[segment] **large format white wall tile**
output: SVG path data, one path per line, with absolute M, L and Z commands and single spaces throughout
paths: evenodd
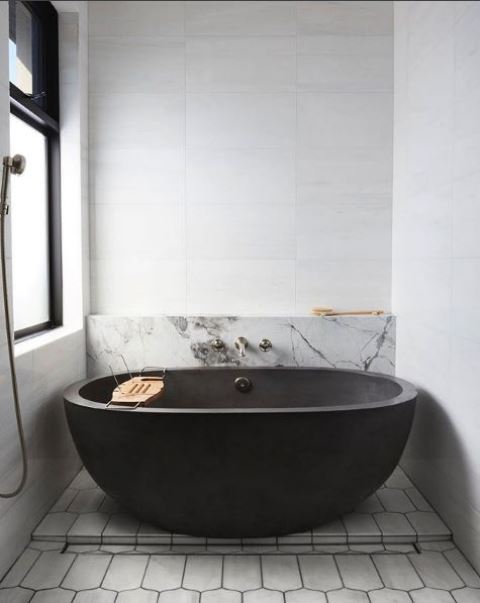
M 429 53 L 422 61 L 408 69 L 408 89 L 409 113 L 410 117 L 421 117 L 421 123 L 428 126 L 432 122 L 450 122 L 454 92 L 453 82 L 454 78 L 454 41 L 452 36 L 446 36 L 435 49 L 434 53 Z M 439 63 L 443 66 L 440 71 L 437 67 Z M 409 136 L 415 133 L 411 130 Z
M 92 293 L 92 304 L 98 313 L 105 314 L 120 314 L 137 316 L 142 315 L 171 313 L 178 307 L 185 308 L 185 295 L 186 265 L 184 260 L 168 260 L 143 259 L 139 262 L 136 258 L 126 259 L 119 258 L 107 260 L 92 260 L 91 267 L 94 286 Z
M 185 139 L 185 100 L 183 95 L 179 94 L 123 94 L 90 94 L 90 144 L 95 145 L 109 145 L 126 148 L 134 147 L 143 149 L 147 152 L 152 149 L 184 146 Z
M 480 126 L 476 118 L 477 114 L 478 105 L 480 98 L 480 86 L 471 90 L 457 95 L 455 101 L 455 118 L 452 142 L 454 156 L 452 170 L 455 178 L 460 178 L 478 171 L 478 163 L 476 159 L 480 151 L 480 143 L 479 139 L 480 131 Z M 454 85 L 459 86 L 457 79 Z
M 294 92 L 296 88 L 296 37 L 191 37 L 186 40 L 186 71 L 187 91 L 194 92 Z
M 294 35 L 296 31 L 296 11 L 295 2 L 277 0 L 273 1 L 239 0 L 225 2 L 192 0 L 185 3 L 186 13 L 186 33 L 190 35 L 224 35 L 228 36 L 247 35 L 261 36 L 284 35 Z
M 480 97 L 480 47 L 478 41 L 480 10 L 478 3 L 435 2 L 396 2 L 395 57 L 395 144 L 393 228 L 393 308 L 397 315 L 397 374 L 416 383 L 421 393 L 414 426 L 404 458 L 405 469 L 452 529 L 455 540 L 476 567 L 480 569 L 480 500 L 478 450 L 480 428 L 475 377 L 480 359 L 480 330 L 478 326 L 476 301 L 480 292 L 478 187 L 480 158 L 478 101 Z
M 433 190 L 429 189 L 427 181 L 420 191 L 415 192 L 411 190 L 404 197 L 401 208 L 396 212 L 396 220 L 399 226 L 394 253 L 394 257 L 414 259 L 439 259 L 449 257 L 451 251 L 452 237 L 451 205 L 452 201 L 451 188 L 446 183 Z
M 208 206 L 212 204 L 228 204 L 241 206 L 247 203 L 256 205 L 259 211 L 261 205 L 286 204 L 295 204 L 296 187 L 295 150 L 261 149 L 222 149 L 216 150 L 188 149 L 186 167 L 187 200 L 189 205 L 194 204 L 202 207 L 206 214 L 210 214 Z
M 364 260 L 389 259 L 391 252 L 391 211 L 387 198 L 370 198 L 367 203 L 350 198 L 335 197 L 322 199 L 323 204 L 304 204 L 297 209 L 297 255 L 299 259 L 339 260 L 350 259 Z
M 437 6 L 432 2 L 426 2 L 418 1 L 410 3 L 408 14 L 408 27 L 409 35 L 408 56 L 409 64 L 414 65 L 429 53 L 434 51 L 445 39 L 451 35 L 451 31 L 455 22 L 455 2 L 449 1 L 439 2 Z
M 191 260 L 188 266 L 187 314 L 214 314 L 277 315 L 284 315 L 295 311 L 295 298 L 294 277 L 295 263 L 291 260 Z
M 327 92 L 337 91 L 343 92 L 393 91 L 393 73 L 392 69 L 393 51 L 393 43 L 391 35 L 378 36 L 332 35 L 304 36 L 298 38 L 297 46 L 298 52 L 297 64 L 298 72 L 298 91 Z
M 426 399 L 430 396 L 436 396 L 440 402 L 448 398 L 450 387 L 450 334 L 444 330 L 432 328 L 423 324 L 421 320 L 414 321 L 406 319 L 400 313 L 397 318 L 404 321 L 404 326 L 398 335 L 398 340 L 402 346 L 409 346 L 409 355 L 399 354 L 397 361 L 398 375 L 408 377 L 413 382 L 419 385 L 428 384 L 427 395 L 422 398 Z M 418 434 L 423 431 L 425 424 L 422 420 L 423 412 L 429 408 L 419 403 L 418 416 L 418 427 L 414 424 L 414 430 L 419 429 Z
M 184 39 L 172 37 L 135 37 L 118 36 L 93 38 L 90 43 L 90 52 L 89 85 L 98 93 L 133 93 L 140 92 L 145 93 L 180 92 L 185 89 L 185 62 Z M 155 57 L 155 68 L 153 69 L 150 61 L 146 60 L 147 57 Z
M 469 464 L 468 471 L 472 478 L 472 488 L 475 487 L 476 494 L 480 495 L 480 468 L 477 461 L 480 453 L 480 441 L 478 437 L 478 430 L 480 426 L 480 421 L 478 417 L 478 389 L 476 385 L 477 368 L 480 357 L 480 342 L 471 340 L 455 337 L 452 342 L 452 359 L 451 363 L 452 395 L 459 406 L 460 412 L 453 412 L 449 414 L 465 444 L 465 454 Z
M 298 30 L 300 34 L 321 36 L 325 34 L 362 35 L 374 36 L 391 34 L 393 25 L 393 16 L 392 3 L 360 0 L 333 2 L 325 2 L 320 0 L 308 1 L 310 0 L 298 1 Z
M 465 175 L 461 178 L 456 179 L 453 183 L 452 198 L 452 252 L 454 258 L 478 257 L 480 256 L 480 249 L 478 245 L 478 239 L 480 231 L 480 168 L 476 172 Z
M 316 147 L 377 148 L 390 149 L 392 142 L 392 94 L 362 93 L 352 94 L 328 93 L 324 94 L 316 93 L 300 93 L 298 97 L 298 126 L 297 141 L 300 146 Z
M 465 9 L 466 19 L 461 15 L 461 21 L 457 26 L 457 31 L 461 31 L 461 35 L 455 35 L 455 49 L 456 65 L 455 74 L 457 99 L 464 97 L 477 90 L 479 86 L 478 77 L 478 63 L 480 51 L 480 43 L 478 35 L 478 31 L 480 26 L 480 13 L 476 7 L 474 2 L 469 2 L 470 6 Z
M 187 222 L 188 256 L 192 258 L 201 259 L 216 259 L 220 257 L 226 259 L 294 259 L 296 254 L 295 249 L 295 208 L 289 205 L 261 205 L 261 210 L 254 204 L 224 205 L 209 206 L 209 212 L 199 205 L 189 206 Z
M 357 199 L 359 204 L 368 203 L 372 197 L 383 195 L 391 207 L 392 169 L 391 155 L 385 152 L 384 148 L 370 149 L 362 148 L 326 147 L 301 147 L 297 149 L 297 204 L 301 205 L 305 203 L 319 204 L 319 200 L 327 198 L 332 199 L 332 205 L 336 205 L 335 197 L 339 198 L 342 204 L 342 198 L 353 200 Z
M 281 149 L 293 146 L 295 139 L 295 121 L 296 115 L 294 94 L 238 94 L 234 93 L 210 94 L 187 94 L 187 145 L 191 147 L 208 148 L 268 148 Z
M 114 144 L 109 144 L 107 139 L 106 144 L 100 144 L 90 149 L 90 160 L 95 172 L 91 180 L 90 195 L 91 203 L 109 204 L 128 203 L 134 212 L 136 203 L 154 203 L 159 205 L 176 204 L 183 204 L 184 200 L 185 180 L 184 176 L 185 168 L 185 147 L 156 148 L 146 149 L 140 144 L 120 148 Z
M 452 280 L 451 284 L 452 306 L 452 313 L 451 324 L 454 335 L 480 342 L 480 324 L 478 320 L 478 303 L 480 292 L 480 258 L 459 258 L 452 261 Z
M 419 257 L 400 260 L 395 258 L 395 263 L 398 269 L 394 279 L 394 294 L 399 310 L 406 319 L 420 320 L 425 327 L 443 331 L 448 331 L 450 327 L 450 322 L 452 299 L 452 261 L 448 258 L 426 258 Z M 394 223 L 394 228 L 398 228 L 398 224 Z
M 332 307 L 347 311 L 356 308 L 388 310 L 391 302 L 390 291 L 390 278 L 391 264 L 390 260 L 358 260 L 354 258 L 349 260 L 298 259 L 297 263 L 296 286 L 296 307 L 298 312 L 304 314 L 310 312 L 311 308 L 315 306 Z
M 325 294 L 343 307 L 366 304 L 387 309 L 391 182 L 392 48 L 392 4 L 388 2 L 301 2 L 279 1 L 151 2 L 93 3 L 90 13 L 90 121 L 93 288 L 94 312 L 152 313 L 194 311 L 225 313 L 307 312 Z M 137 294 L 120 292 L 126 268 L 142 275 Z M 238 278 L 243 278 L 259 294 L 254 296 L 238 292 Z M 358 270 L 359 258 L 368 258 L 367 276 L 363 281 Z M 147 285 L 142 278 L 150 273 L 163 275 Z
M 137 204 L 98 204 L 95 208 L 95 215 L 93 227 L 91 245 L 92 258 L 96 259 L 125 260 L 131 259 L 146 260 L 165 259 L 169 260 L 185 258 L 185 211 L 183 205 Z
M 184 3 L 177 0 L 165 0 L 161 2 L 152 2 L 147 0 L 125 1 L 120 0 L 116 1 L 113 10 L 110 0 L 97 0 L 89 5 L 89 37 L 108 36 L 114 37 L 121 36 L 175 36 L 184 34 Z

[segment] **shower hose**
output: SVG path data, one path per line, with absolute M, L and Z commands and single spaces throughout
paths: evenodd
M 0 213 L 0 236 L 1 276 L 5 322 L 11 381 L 17 430 L 22 459 L 22 474 L 17 486 L 12 490 L 8 492 L 0 492 L 0 498 L 12 498 L 18 495 L 26 484 L 28 469 L 26 445 L 19 400 L 18 387 L 16 374 L 13 342 L 10 318 L 6 264 L 5 241 L 5 233 L 6 211 L 4 211 L 6 199 L 2 199 L 2 210 Z M 9 178 L 4 169 L 4 178 Z

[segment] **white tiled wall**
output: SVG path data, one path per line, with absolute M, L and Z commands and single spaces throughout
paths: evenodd
M 448 523 L 460 547 L 480 570 L 480 427 L 478 374 L 480 363 L 480 331 L 478 317 L 480 286 L 480 5 L 476 2 L 395 2 L 395 146 L 393 233 L 393 309 L 397 315 L 397 374 L 418 384 L 422 391 L 413 433 L 403 465 L 420 488 Z
M 20 398 L 28 449 L 29 475 L 25 490 L 14 499 L 0 499 L 0 575 L 3 575 L 29 541 L 31 532 L 55 499 L 79 468 L 79 461 L 73 446 L 64 417 L 62 393 L 65 386 L 85 376 L 85 334 L 83 326 L 83 316 L 87 299 L 82 286 L 83 273 L 86 263 L 82 253 L 82 228 L 81 179 L 86 171 L 81 166 L 81 155 L 85 156 L 85 132 L 80 134 L 81 123 L 85 116 L 86 103 L 82 96 L 85 91 L 86 45 L 86 14 L 79 15 L 61 15 L 59 21 L 61 65 L 61 91 L 63 106 L 61 122 L 62 162 L 68 182 L 62 182 L 64 240 L 64 265 L 68 270 L 65 275 L 65 319 L 68 325 L 47 342 L 40 337 L 16 346 L 16 360 Z M 18 483 L 21 461 L 13 410 L 4 321 L 0 317 L 0 493 L 9 490 Z M 8 2 L 0 2 L 0 156 L 9 154 L 8 27 Z M 25 152 L 28 167 L 28 148 Z M 79 79 L 71 80 L 74 73 Z
M 136 315 L 199 313 L 270 314 L 307 313 L 314 304 L 342 307 L 390 307 L 393 43 L 392 2 L 178 1 L 174 2 L 90 2 L 89 11 L 90 135 L 92 227 L 92 309 L 95 313 Z

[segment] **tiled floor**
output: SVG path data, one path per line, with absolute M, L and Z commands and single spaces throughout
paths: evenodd
M 126 550 L 135 550 L 136 546 L 157 545 L 157 552 L 199 552 L 237 553 L 242 552 L 309 552 L 322 551 L 325 545 L 348 545 L 375 544 L 379 545 L 439 541 L 448 540 L 452 537 L 448 528 L 421 495 L 401 469 L 397 468 L 383 488 L 360 505 L 355 512 L 345 516 L 327 525 L 302 534 L 293 534 L 277 538 L 229 540 L 199 538 L 181 534 L 171 534 L 142 523 L 124 511 L 101 491 L 85 470 L 81 471 L 36 529 L 33 535 L 34 540 L 76 544 L 125 545 Z
M 63 544 L 37 541 L 31 543 L 0 584 L 0 603 L 114 603 L 286 603 L 464 603 L 478 603 L 480 599 L 480 578 L 451 541 L 419 544 L 419 553 L 409 544 L 386 545 L 387 551 L 373 552 L 378 545 L 370 545 L 372 552 L 360 554 L 347 550 L 332 554 L 339 546 L 326 545 L 324 554 L 266 554 L 262 555 L 178 554 L 151 554 L 152 547 L 140 545 L 135 553 L 109 553 L 100 551 L 100 545 L 72 545 L 62 553 Z
M 0 583 L 0 603 L 265 603 L 480 603 L 480 578 L 452 542 L 449 530 L 401 470 L 397 469 L 384 486 L 353 513 L 307 534 L 295 534 L 279 538 L 232 540 L 201 539 L 179 534 L 170 534 L 140 523 L 105 496 L 84 470 L 79 474 L 37 528 L 31 543 Z

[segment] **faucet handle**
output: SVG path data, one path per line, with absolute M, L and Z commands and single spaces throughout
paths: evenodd
M 268 339 L 265 338 L 261 340 L 259 344 L 259 347 L 262 352 L 266 352 L 270 350 L 272 347 L 272 342 Z
M 223 350 L 225 348 L 225 344 L 224 343 L 221 339 L 217 337 L 218 338 L 214 338 L 210 343 L 211 346 L 214 350 L 219 351 Z

